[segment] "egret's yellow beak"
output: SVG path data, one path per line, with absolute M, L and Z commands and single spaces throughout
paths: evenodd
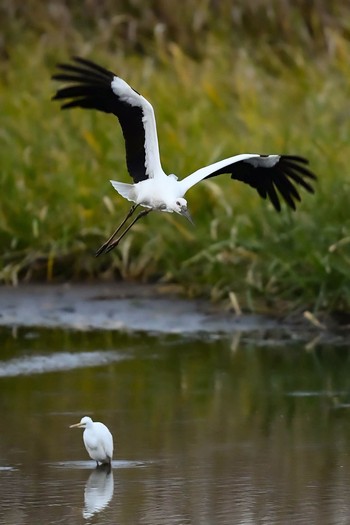
M 81 427 L 81 423 L 79 422 L 80 423 L 73 424 L 68 427 L 70 428 L 79 428 Z

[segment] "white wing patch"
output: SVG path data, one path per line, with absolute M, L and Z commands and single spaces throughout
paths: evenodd
M 230 165 L 231 164 L 242 161 L 246 162 L 249 161 L 252 165 L 254 161 L 259 166 L 259 162 L 260 154 L 247 154 L 240 154 L 224 159 L 223 159 L 208 166 L 203 167 L 197 170 L 179 182 L 182 189 L 184 195 L 190 188 L 216 171 Z
M 142 107 L 141 95 L 140 95 L 134 90 L 122 79 L 116 76 L 115 75 L 111 84 L 112 89 L 115 94 L 121 100 L 132 106 Z
M 259 167 L 270 168 L 274 167 L 279 161 L 280 157 L 279 155 L 270 155 L 266 156 L 257 156 L 244 160 L 244 162 L 250 164 L 255 167 Z
M 133 89 L 122 79 L 116 76 L 111 83 L 111 87 L 116 96 L 122 101 L 133 107 L 138 107 L 142 109 L 142 121 L 145 132 L 145 164 L 146 172 L 149 178 L 152 178 L 165 175 L 161 166 L 155 116 L 152 105 L 141 95 Z

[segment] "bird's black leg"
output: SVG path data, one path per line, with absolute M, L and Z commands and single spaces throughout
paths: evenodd
M 129 218 L 134 212 L 138 206 L 138 204 L 133 204 L 135 205 L 132 205 L 128 213 L 122 222 L 107 241 L 96 251 L 95 256 L 97 257 L 103 253 L 106 252 L 109 245 L 114 238 Z
M 131 228 L 138 220 L 152 211 L 151 207 L 148 209 L 144 210 L 137 215 L 136 217 L 116 240 L 108 245 L 104 251 L 104 253 L 107 253 L 114 249 L 119 243 L 121 240 Z

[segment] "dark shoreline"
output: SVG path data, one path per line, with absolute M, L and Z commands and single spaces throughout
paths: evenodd
M 349 338 L 349 325 L 339 326 L 329 317 L 330 322 L 317 325 L 301 314 L 282 318 L 256 314 L 247 314 L 237 315 L 231 312 L 223 311 L 204 300 L 189 300 L 172 293 L 168 287 L 124 283 L 74 284 L 53 285 L 47 284 L 26 284 L 16 287 L 4 286 L 0 288 L 0 327 L 24 327 L 58 328 L 77 330 L 121 330 L 125 331 L 198 336 L 227 336 L 239 334 L 253 334 L 262 338 L 290 341 L 303 341 L 308 342 L 313 339 L 343 345 Z

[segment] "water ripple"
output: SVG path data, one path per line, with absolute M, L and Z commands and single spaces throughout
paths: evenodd
M 77 353 L 59 352 L 51 355 L 28 356 L 21 358 L 16 358 L 1 362 L 0 369 L 0 377 L 13 377 L 23 375 L 41 374 L 56 371 L 64 371 L 79 368 L 101 366 L 130 358 L 126 355 L 113 351 L 94 351 L 92 352 L 81 352 Z

